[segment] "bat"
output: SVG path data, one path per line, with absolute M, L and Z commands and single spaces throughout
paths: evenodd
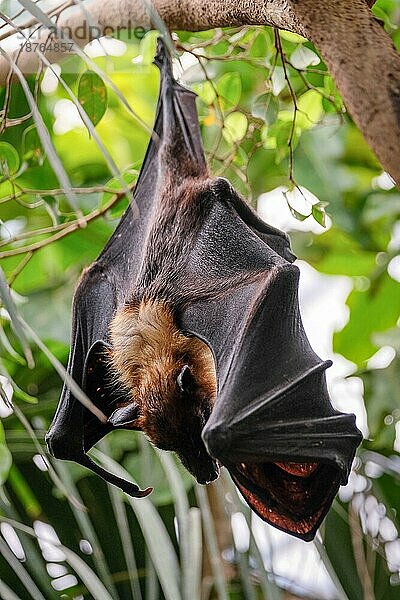
M 141 430 L 160 449 L 174 451 L 200 484 L 217 479 L 221 465 L 226 467 L 243 498 L 260 517 L 276 527 L 308 541 L 313 538 L 341 484 L 345 485 L 360 436 L 353 415 L 339 413 L 331 406 L 323 372 L 331 363 L 321 361 L 311 348 L 302 325 L 297 296 L 299 274 L 287 235 L 261 221 L 225 178 L 210 176 L 204 155 L 195 102 L 195 94 L 178 84 L 173 77 L 170 57 L 160 39 L 155 60 L 161 74 L 159 96 L 154 127 L 132 201 L 99 258 L 83 273 L 74 296 L 71 347 L 67 370 L 91 400 L 107 416 L 107 423 L 100 422 L 64 385 L 56 413 L 46 438 L 50 453 L 57 458 L 76 461 L 133 496 L 142 497 L 151 492 L 106 471 L 86 454 L 93 445 L 113 429 Z

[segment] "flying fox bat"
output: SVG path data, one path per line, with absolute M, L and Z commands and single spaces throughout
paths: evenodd
M 338 413 L 330 404 L 324 372 L 330 363 L 321 361 L 312 350 L 302 327 L 297 295 L 299 273 L 286 234 L 262 222 L 225 179 L 210 176 L 205 160 L 193 93 L 179 85 L 173 78 L 170 59 L 160 40 L 155 61 L 162 75 L 154 129 L 132 199 L 140 214 L 137 219 L 130 205 L 99 258 L 84 272 L 74 296 L 72 338 L 68 372 L 107 417 L 107 423 L 102 423 L 76 400 L 66 384 L 63 389 L 57 411 L 46 438 L 50 452 L 57 458 L 75 460 L 135 497 L 151 493 L 106 471 L 86 455 L 88 450 L 110 431 L 121 428 L 141 430 L 158 448 L 175 451 L 184 465 L 202 484 L 217 478 L 220 464 L 225 466 L 249 506 L 266 522 L 303 539 L 312 540 L 340 485 L 345 484 L 360 436 L 353 415 Z

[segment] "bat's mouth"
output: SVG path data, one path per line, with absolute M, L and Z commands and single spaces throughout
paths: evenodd
M 232 477 L 244 498 L 250 506 L 262 519 L 275 526 L 307 540 L 313 538 L 318 527 L 325 516 L 339 487 L 340 481 L 340 470 L 333 465 L 315 462 L 265 462 L 263 463 L 239 463 L 229 468 Z

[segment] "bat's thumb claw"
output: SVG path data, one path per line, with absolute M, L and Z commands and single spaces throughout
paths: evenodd
M 113 411 L 111 415 L 108 419 L 108 423 L 115 427 L 122 427 L 133 424 L 139 415 L 139 406 L 135 403 L 131 403 L 127 405 L 120 407 Z
M 149 487 L 144 490 L 140 490 L 136 492 L 135 497 L 142 498 L 146 497 L 153 491 L 153 487 Z

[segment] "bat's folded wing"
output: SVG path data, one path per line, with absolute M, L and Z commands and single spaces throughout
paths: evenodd
M 338 413 L 331 405 L 327 391 L 324 372 L 331 362 L 322 362 L 312 349 L 307 339 L 301 320 L 298 304 L 298 268 L 281 260 L 269 273 L 264 285 L 254 284 L 242 289 L 242 294 L 236 299 L 237 309 L 244 311 L 244 326 L 230 343 L 231 350 L 220 351 L 217 344 L 216 355 L 221 357 L 218 397 L 212 414 L 203 432 L 203 437 L 210 454 L 226 466 L 245 499 L 260 517 L 281 529 L 306 540 L 312 539 L 328 510 L 340 484 L 346 483 L 356 448 L 362 437 L 355 425 L 354 415 Z M 225 322 L 229 321 L 229 312 L 225 317 Z
M 67 370 L 73 379 L 87 395 L 91 401 L 107 418 L 112 413 L 118 400 L 118 389 L 112 386 L 107 359 L 108 345 L 106 341 L 109 315 L 115 310 L 116 296 L 116 286 L 112 279 L 112 270 L 106 271 L 95 264 L 83 276 L 74 298 L 72 343 Z M 87 451 L 97 442 L 113 429 L 111 425 L 102 422 L 76 399 L 66 383 L 64 385 L 57 410 L 46 437 L 46 441 L 50 452 L 56 458 L 74 461 L 90 469 L 108 482 L 118 486 L 131 496 L 140 497 L 150 494 L 151 488 L 142 491 L 136 484 L 120 478 L 102 468 L 87 455 Z

